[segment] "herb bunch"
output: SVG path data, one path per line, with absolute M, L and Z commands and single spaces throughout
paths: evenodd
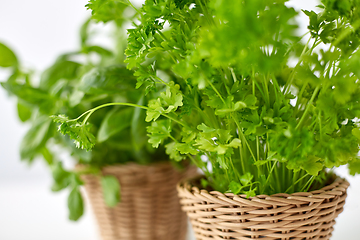
M 145 104 L 152 95 L 144 96 L 145 89 L 139 91 L 134 89 L 135 78 L 132 71 L 126 69 L 124 62 L 125 57 L 126 39 L 124 24 L 134 17 L 135 11 L 125 17 L 123 13 L 127 6 L 123 4 L 110 5 L 104 4 L 101 8 L 114 10 L 117 17 L 115 23 L 113 37 L 114 45 L 111 50 L 94 43 L 99 35 L 93 30 L 97 25 L 97 21 L 107 22 L 106 15 L 97 14 L 93 20 L 88 20 L 80 29 L 81 47 L 78 51 L 66 53 L 58 57 L 53 65 L 43 72 L 38 83 L 32 71 L 23 67 L 13 52 L 5 44 L 0 44 L 0 67 L 11 69 L 11 74 L 7 81 L 0 82 L 3 87 L 18 99 L 17 108 L 20 121 L 32 124 L 22 141 L 20 151 L 21 159 L 29 163 L 40 157 L 46 161 L 52 171 L 54 182 L 51 190 L 58 191 L 68 188 L 70 192 L 68 203 L 70 220 L 78 220 L 82 215 L 84 210 L 80 187 L 83 183 L 80 178 L 80 174 L 100 174 L 101 167 L 108 165 L 130 162 L 136 162 L 140 164 L 147 164 L 161 160 L 166 160 L 166 156 L 163 149 L 153 149 L 147 142 L 146 130 L 145 113 L 139 109 L 118 107 L 102 109 L 93 114 L 91 119 L 78 118 L 70 121 L 89 109 L 105 103 L 122 101 L 132 103 Z M 109 206 L 115 206 L 120 200 L 120 187 L 118 182 L 113 176 L 102 176 L 101 180 L 105 201 Z M 60 150 L 70 154 L 77 164 L 81 164 L 88 167 L 72 171 L 66 170 L 63 165 L 63 160 L 59 154 Z
M 205 173 L 206 177 L 201 183 L 221 192 L 244 193 L 250 196 L 283 192 L 289 193 L 319 188 L 324 185 L 330 176 L 328 170 L 348 163 L 351 174 L 360 173 L 360 161 L 358 157 L 360 134 L 359 124 L 360 108 L 359 100 L 360 95 L 358 66 L 360 62 L 359 41 L 360 14 L 359 1 L 353 0 L 338 1 L 324 0 L 317 6 L 320 12 L 303 10 L 309 18 L 308 33 L 302 36 L 296 34 L 298 24 L 295 19 L 300 13 L 288 6 L 285 0 L 224 1 L 190 0 L 147 0 L 141 9 L 137 9 L 128 1 L 119 1 L 134 8 L 139 14 L 139 21 L 134 28 L 128 30 L 127 67 L 135 70 L 136 86 L 154 94 L 147 106 L 122 102 L 110 103 L 95 108 L 85 113 L 86 119 L 96 110 L 109 105 L 124 105 L 146 109 L 146 121 L 153 123 L 147 128 L 150 142 L 155 149 L 163 144 L 169 157 L 178 161 L 189 158 Z M 102 4 L 115 2 L 111 0 L 102 0 Z M 97 11 L 95 4 L 92 11 Z
M 137 87 L 144 86 L 151 89 L 165 89 L 160 96 L 149 101 L 146 120 L 153 122 L 148 129 L 151 144 L 155 147 L 164 144 L 167 153 L 175 160 L 190 158 L 203 170 L 206 176 L 202 183 L 222 192 L 244 193 L 250 196 L 283 192 L 289 193 L 322 187 L 328 177 L 327 170 L 348 163 L 351 174 L 360 173 L 360 161 L 358 157 L 360 134 L 358 119 L 360 115 L 360 95 L 359 76 L 360 2 L 356 0 L 335 1 L 323 0 L 318 8 L 321 12 L 303 11 L 309 18 L 308 34 L 301 37 L 296 34 L 298 24 L 294 18 L 301 13 L 288 6 L 285 0 L 217 1 L 197 0 L 147 0 L 140 10 L 139 24 L 128 30 L 127 67 L 134 70 L 137 77 Z M 302 42 L 308 37 L 307 44 Z

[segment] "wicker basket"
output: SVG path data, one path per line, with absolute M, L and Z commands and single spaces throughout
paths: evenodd
M 302 192 L 291 194 L 259 195 L 255 197 L 248 198 L 244 195 L 235 195 L 231 193 L 224 194 L 216 191 L 209 192 L 205 190 L 201 190 L 190 183 L 198 181 L 200 177 L 190 180 L 185 180 L 179 183 L 177 187 L 182 207 L 189 217 L 193 227 L 197 240 L 230 239 L 254 239 L 271 240 L 278 239 L 284 240 L 317 239 L 330 239 L 335 219 L 342 210 L 345 203 L 346 193 L 349 184 L 346 180 L 338 178 L 331 184 L 319 190 L 310 192 Z
M 176 187 L 177 182 L 184 177 L 194 176 L 196 172 L 196 167 L 189 167 L 183 171 L 176 170 L 170 163 L 166 162 L 146 166 L 133 163 L 106 167 L 102 171 L 103 175 L 113 175 L 119 180 L 121 187 L 121 202 L 114 208 L 110 208 L 106 206 L 104 201 L 99 177 L 94 175 L 84 175 L 83 177 L 86 193 L 89 198 L 99 226 L 101 235 L 103 240 L 167 240 L 171 239 L 178 240 L 184 240 L 187 228 L 187 219 L 186 214 L 181 211 L 179 200 L 177 196 Z

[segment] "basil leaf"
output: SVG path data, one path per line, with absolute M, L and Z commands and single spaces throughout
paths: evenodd
M 83 215 L 84 209 L 83 199 L 80 192 L 79 186 L 75 186 L 70 193 L 69 197 L 68 198 L 69 219 L 75 221 L 77 220 Z
M 12 50 L 2 43 L 0 43 L 0 67 L 9 67 L 16 66 L 18 63 L 17 59 L 15 55 Z
M 31 109 L 26 106 L 23 104 L 19 102 L 18 101 L 17 107 L 18 115 L 21 121 L 24 122 L 25 122 L 31 118 L 32 113 Z
M 20 155 L 22 159 L 26 159 L 30 161 L 31 161 L 35 158 L 34 157 L 41 153 L 41 149 L 42 149 L 52 133 L 51 130 L 50 126 L 52 125 L 52 120 L 46 116 L 42 116 L 42 117 L 37 118 L 30 129 L 26 134 L 23 139 L 20 146 Z
M 116 134 L 129 127 L 131 123 L 131 119 L 133 114 L 134 109 L 130 108 L 121 108 L 119 109 L 115 109 L 109 112 L 104 118 L 104 119 L 101 124 L 98 132 L 97 139 L 99 142 L 103 142 L 108 139 L 112 136 Z
M 120 185 L 116 177 L 108 175 L 109 176 L 103 176 L 101 179 L 101 184 L 103 192 L 104 199 L 107 206 L 111 207 L 115 207 L 120 201 Z
M 85 93 L 90 94 L 97 94 L 99 95 L 105 93 L 110 94 L 114 93 L 118 93 L 121 91 L 132 89 L 131 79 L 134 79 L 132 73 L 123 66 L 119 65 L 113 65 L 115 66 L 104 67 L 100 67 L 94 68 L 83 76 L 78 86 L 79 90 Z
M 69 186 L 70 182 L 70 173 L 66 171 L 63 167 L 61 162 L 57 162 L 51 166 L 52 174 L 54 181 L 54 183 L 51 188 L 52 191 L 59 191 Z
M 69 80 L 73 79 L 77 77 L 77 71 L 78 71 L 81 64 L 78 63 L 73 61 L 66 60 L 60 59 L 62 60 L 59 60 L 53 65 L 42 73 L 40 81 L 40 87 L 43 89 L 50 89 L 58 80 L 63 79 Z

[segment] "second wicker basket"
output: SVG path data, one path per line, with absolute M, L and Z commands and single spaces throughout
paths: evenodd
M 188 177 L 195 174 L 197 168 L 190 166 L 182 171 L 176 169 L 168 162 L 148 165 L 140 165 L 133 163 L 122 165 L 109 166 L 102 169 L 102 175 L 113 175 L 119 180 L 121 187 L 121 202 L 114 208 L 110 208 L 106 206 L 104 201 L 99 177 L 92 175 L 84 175 L 83 180 L 85 185 L 86 193 L 89 198 L 99 226 L 101 235 L 103 240 L 184 240 L 186 235 L 187 225 L 187 216 L 181 210 L 176 190 L 176 185 L 178 181 L 184 177 Z

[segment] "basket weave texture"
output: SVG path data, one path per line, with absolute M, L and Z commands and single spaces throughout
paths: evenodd
M 343 179 L 337 178 L 333 183 L 319 190 L 310 192 L 301 192 L 290 194 L 260 195 L 248 198 L 244 195 L 235 195 L 231 193 L 224 194 L 217 191 L 211 191 L 201 190 L 191 184 L 192 180 L 185 180 L 179 183 L 177 187 L 182 208 L 187 214 L 190 219 L 197 240 L 232 239 L 247 240 L 251 239 L 274 240 L 330 239 L 335 219 L 343 210 L 343 206 L 345 203 L 346 193 L 349 183 Z
M 184 177 L 194 176 L 197 168 L 189 167 L 183 171 L 176 170 L 169 162 L 164 163 L 159 163 L 145 166 L 132 163 L 121 165 L 107 166 L 102 169 L 103 175 L 113 175 L 119 180 L 121 187 L 121 201 L 116 207 L 112 208 L 107 207 L 104 200 L 99 176 L 91 175 L 82 175 L 87 196 L 90 200 L 100 231 L 101 236 L 103 240 L 167 240 L 171 239 L 178 240 L 184 240 L 187 228 L 187 219 L 186 214 L 182 212 L 177 195 L 176 186 L 177 182 Z

